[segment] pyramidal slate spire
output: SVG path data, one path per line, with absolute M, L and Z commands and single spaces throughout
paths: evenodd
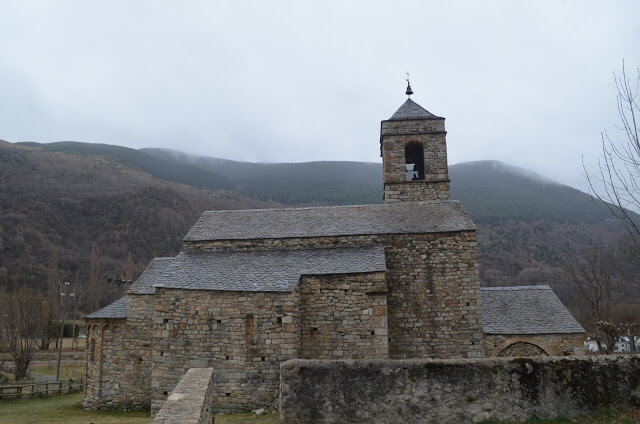
M 433 119 L 444 119 L 437 116 L 428 111 L 409 98 L 405 102 L 388 120 L 410 120 Z

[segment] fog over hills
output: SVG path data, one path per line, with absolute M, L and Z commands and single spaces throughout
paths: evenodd
M 67 142 L 45 144 L 0 142 L 0 284 L 39 283 L 45 279 L 48 259 L 55 248 L 60 251 L 60 268 L 67 275 L 75 274 L 86 279 L 90 249 L 94 242 L 101 251 L 105 278 L 123 275 L 128 254 L 132 255 L 137 275 L 154 256 L 177 254 L 182 238 L 201 212 L 208 209 L 236 209 L 265 207 L 382 203 L 382 164 L 354 162 L 251 163 L 195 156 L 164 149 L 133 149 L 111 145 Z M 617 222 L 587 194 L 526 170 L 495 161 L 465 162 L 450 166 L 452 199 L 460 200 L 478 226 L 481 277 L 484 285 L 551 284 L 569 304 L 571 295 L 561 281 L 560 270 L 564 261 L 582 248 L 598 242 L 615 240 L 622 232 Z

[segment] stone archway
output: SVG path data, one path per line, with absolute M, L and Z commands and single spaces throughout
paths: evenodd
M 516 342 L 509 345 L 502 349 L 498 355 L 498 357 L 518 357 L 541 356 L 549 356 L 547 352 L 539 346 L 532 343 L 524 342 Z

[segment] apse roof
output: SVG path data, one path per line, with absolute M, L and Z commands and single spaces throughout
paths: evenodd
M 543 334 L 566 333 L 581 333 L 585 331 L 566 308 L 548 285 L 539 285 L 537 286 L 487 287 L 481 289 L 482 315 L 484 334 Z
M 110 304 L 101 309 L 84 317 L 87 319 L 102 319 L 109 318 L 107 319 L 126 318 L 127 316 L 128 298 L 125 296 Z
M 129 294 L 153 294 L 154 290 L 153 285 L 156 280 L 173 260 L 173 257 L 154 258 L 137 280 L 131 286 L 128 291 Z

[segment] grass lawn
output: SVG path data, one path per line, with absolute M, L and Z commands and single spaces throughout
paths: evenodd
M 82 393 L 62 395 L 44 399 L 10 400 L 0 400 L 0 424 L 46 424 L 53 423 L 76 424 L 86 424 L 90 423 L 101 424 L 150 424 L 152 420 L 147 412 L 94 411 L 83 411 L 79 404 L 82 398 Z M 278 424 L 279 414 L 267 414 L 259 416 L 252 414 L 234 414 L 226 416 L 216 416 L 216 424 Z
M 215 417 L 215 424 L 278 424 L 279 420 L 279 414 L 272 414 L 268 413 L 259 416 L 251 413 L 241 413 L 243 414 L 221 415 Z
M 147 412 L 92 411 L 83 411 L 79 404 L 82 398 L 82 393 L 75 394 L 55 396 L 47 399 L 5 400 L 0 401 L 0 423 L 7 424 L 43 424 L 47 423 L 84 424 L 92 423 L 99 424 L 150 424 L 152 420 Z
M 85 372 L 85 363 L 75 363 L 69 364 L 61 363 L 60 378 L 65 380 L 71 378 L 78 379 L 84 376 Z M 33 375 L 37 375 L 56 376 L 56 362 L 52 362 L 48 365 L 34 365 L 30 367 L 31 373 Z

